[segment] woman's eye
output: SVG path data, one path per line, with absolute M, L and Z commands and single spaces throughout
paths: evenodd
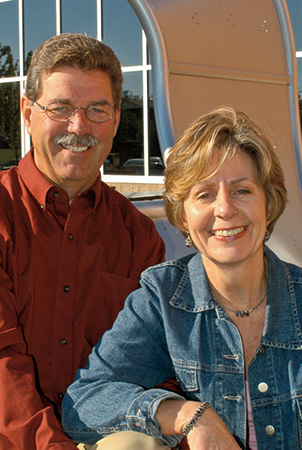
M 198 199 L 202 200 L 206 200 L 210 198 L 211 198 L 211 194 L 206 192 L 198 194 Z
M 236 190 L 237 194 L 241 195 L 245 195 L 250 194 L 250 190 L 249 189 L 241 188 L 242 189 L 238 189 L 237 192 Z

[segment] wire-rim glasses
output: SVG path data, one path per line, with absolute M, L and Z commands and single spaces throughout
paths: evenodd
M 36 101 L 34 103 L 44 111 L 49 119 L 58 122 L 68 122 L 75 115 L 78 110 L 83 109 L 86 117 L 92 122 L 97 123 L 103 123 L 109 121 L 113 116 L 116 110 L 109 104 L 98 103 L 94 103 L 85 108 L 83 107 L 73 107 L 71 104 L 63 102 L 52 102 L 46 106 L 43 106 Z

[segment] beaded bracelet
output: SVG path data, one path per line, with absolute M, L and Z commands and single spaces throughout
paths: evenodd
M 192 430 L 196 423 L 201 417 L 204 412 L 209 408 L 211 407 L 211 404 L 207 402 L 203 402 L 198 408 L 195 413 L 187 423 L 186 422 L 182 428 L 182 435 L 187 436 L 190 431 Z

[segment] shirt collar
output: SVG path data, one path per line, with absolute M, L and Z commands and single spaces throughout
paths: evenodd
M 34 151 L 33 146 L 28 153 L 23 157 L 19 163 L 19 168 L 21 176 L 25 184 L 37 201 L 41 206 L 41 209 L 45 209 L 47 202 L 47 196 L 51 190 L 54 186 L 39 170 L 36 165 L 34 161 Z M 102 186 L 101 177 L 99 176 L 96 181 L 91 187 L 78 196 L 89 196 L 91 199 L 93 196 L 93 210 L 94 212 L 101 198 L 101 188 Z M 58 188 L 59 191 L 64 189 Z M 91 193 L 93 195 L 88 195 Z

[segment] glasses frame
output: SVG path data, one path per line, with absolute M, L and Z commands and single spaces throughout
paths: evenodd
M 52 102 L 47 105 L 48 106 L 43 106 L 36 101 L 34 101 L 34 105 L 35 104 L 44 111 L 49 119 L 58 122 L 68 122 L 73 118 L 77 111 L 83 109 L 86 117 L 90 122 L 95 123 L 104 123 L 112 119 L 114 114 L 117 110 L 117 108 L 114 109 L 112 105 L 108 104 L 108 106 L 112 107 L 113 109 L 111 116 L 110 115 L 107 119 L 100 121 L 95 121 L 88 117 L 87 113 L 89 109 L 94 104 L 91 104 L 87 107 L 75 107 L 68 103 L 63 103 L 61 104 L 66 104 L 70 105 L 73 109 L 73 111 L 70 116 L 66 119 L 56 119 L 52 117 L 49 116 L 49 112 L 48 107 L 52 104 L 56 103 L 60 103 L 61 102 Z

